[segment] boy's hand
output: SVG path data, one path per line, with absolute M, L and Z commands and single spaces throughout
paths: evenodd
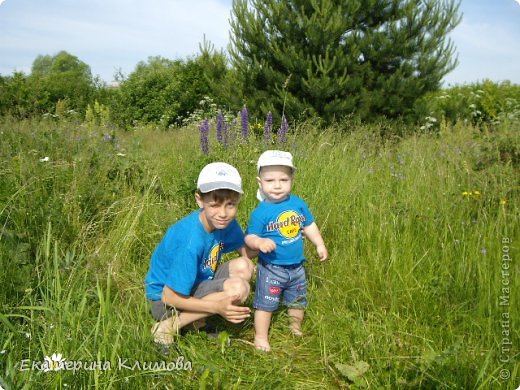
M 240 323 L 250 317 L 250 308 L 243 306 L 237 306 L 232 303 L 238 300 L 238 296 L 230 296 L 218 301 L 217 308 L 218 314 L 224 318 L 228 321 L 234 323 Z
M 274 241 L 270 239 L 266 238 L 260 238 L 258 241 L 258 249 L 263 253 L 269 253 L 273 251 L 276 247 L 276 245 Z
M 328 252 L 325 246 L 326 245 L 318 245 L 316 248 L 318 256 L 319 256 L 321 262 L 325 261 L 328 257 Z

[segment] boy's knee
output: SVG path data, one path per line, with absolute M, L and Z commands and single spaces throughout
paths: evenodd
M 253 274 L 254 268 L 254 264 L 250 259 L 243 257 L 239 257 L 231 261 L 233 262 L 230 268 L 230 277 L 238 277 L 243 279 L 247 281 L 251 280 Z
M 250 292 L 250 287 L 249 283 L 245 280 L 239 277 L 232 277 L 227 280 L 224 284 L 224 291 L 231 296 L 238 296 L 241 303 L 245 302 Z

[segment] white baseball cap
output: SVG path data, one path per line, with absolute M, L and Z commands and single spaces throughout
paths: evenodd
M 293 157 L 291 153 L 283 151 L 277 150 L 268 150 L 263 153 L 260 156 L 257 163 L 257 169 L 259 172 L 262 167 L 271 166 L 275 166 L 277 165 L 290 167 L 294 170 L 295 168 L 293 164 Z
M 228 189 L 243 194 L 241 178 L 236 168 L 224 162 L 216 162 L 206 165 L 200 172 L 197 183 L 197 188 L 201 193 L 205 193 L 220 189 Z

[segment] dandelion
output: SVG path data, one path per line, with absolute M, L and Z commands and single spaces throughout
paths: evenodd
M 500 205 L 506 205 L 508 203 L 507 199 L 501 199 L 500 201 Z
M 200 137 L 200 143 L 202 152 L 206 155 L 209 154 L 209 145 L 208 141 L 209 127 L 209 123 L 207 119 L 203 121 L 202 121 L 199 127 Z
M 286 143 L 286 139 L 288 127 L 288 123 L 284 114 L 282 117 L 282 122 L 281 126 L 278 130 L 277 135 L 277 139 L 279 144 L 284 144 Z
M 224 118 L 220 110 L 217 114 L 216 123 L 216 131 L 217 141 L 219 144 L 223 144 L 223 140 L 224 122 Z
M 242 136 L 243 142 L 247 141 L 248 134 L 249 120 L 249 116 L 248 111 L 246 107 L 245 106 L 241 112 L 241 122 Z
M 473 195 L 480 196 L 481 194 L 481 192 L 479 191 L 473 191 Z
M 471 192 L 464 191 L 463 193 L 462 191 L 462 195 L 465 196 L 470 196 L 471 194 Z

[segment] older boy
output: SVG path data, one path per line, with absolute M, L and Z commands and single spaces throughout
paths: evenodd
M 151 328 L 155 342 L 166 345 L 172 343 L 174 335 L 183 327 L 198 320 L 217 314 L 233 323 L 240 323 L 250 316 L 250 309 L 241 305 L 246 299 L 250 290 L 249 283 L 254 267 L 244 246 L 244 233 L 235 218 L 240 197 L 242 193 L 241 178 L 237 170 L 229 164 L 218 162 L 206 165 L 199 174 L 195 198 L 199 208 L 170 227 L 152 255 L 149 271 L 145 279 L 146 297 L 151 300 L 152 315 L 158 322 Z M 221 255 L 236 250 L 241 257 L 221 264 Z
M 260 251 L 258 264 L 255 296 L 253 305 L 255 309 L 255 348 L 266 352 L 272 350 L 267 337 L 272 314 L 278 307 L 282 298 L 288 309 L 291 330 L 294 335 L 302 336 L 301 326 L 307 301 L 306 296 L 306 279 L 304 266 L 303 233 L 316 247 L 320 261 L 326 261 L 328 254 L 319 230 L 307 205 L 303 200 L 291 194 L 294 169 L 292 154 L 283 151 L 269 150 L 260 155 L 257 166 L 259 190 L 258 197 L 262 202 L 252 213 L 246 233 L 245 243 L 252 249 Z

